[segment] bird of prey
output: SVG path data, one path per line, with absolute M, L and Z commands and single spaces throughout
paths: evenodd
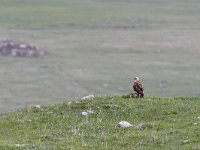
M 134 89 L 137 98 L 143 98 L 144 96 L 144 89 L 142 84 L 139 78 L 140 77 L 135 77 L 134 80 L 133 87 L 133 91 Z

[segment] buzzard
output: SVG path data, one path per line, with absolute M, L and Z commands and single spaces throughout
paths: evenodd
M 133 90 L 134 90 L 137 97 L 138 98 L 143 98 L 144 96 L 144 91 L 143 93 L 144 89 L 142 83 L 140 81 L 139 77 L 135 77 L 134 80 Z

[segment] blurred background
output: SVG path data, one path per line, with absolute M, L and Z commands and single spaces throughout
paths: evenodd
M 9 55 L 0 55 L 0 112 L 8 111 L 38 104 L 47 106 L 73 100 L 91 94 L 96 96 L 109 95 L 120 95 L 132 92 L 133 77 L 139 76 L 143 82 L 146 96 L 152 96 L 170 98 L 168 97 L 200 96 L 200 66 L 200 51 L 199 47 L 200 39 L 200 1 L 196 0 L 91 0 L 0 0 L 0 39 L 6 38 L 22 42 L 35 44 L 41 49 L 46 51 L 48 55 L 44 57 L 21 57 Z

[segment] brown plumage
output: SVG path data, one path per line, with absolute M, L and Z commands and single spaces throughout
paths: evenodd
M 135 77 L 134 80 L 133 90 L 135 91 L 137 98 L 143 98 L 144 96 L 144 90 L 143 86 L 138 77 Z

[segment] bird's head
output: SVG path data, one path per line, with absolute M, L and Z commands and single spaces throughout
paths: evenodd
M 135 77 L 134 79 L 134 83 L 135 82 L 139 81 L 139 77 Z

